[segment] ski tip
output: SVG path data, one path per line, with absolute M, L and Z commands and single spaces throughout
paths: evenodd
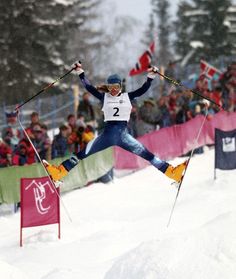
M 186 167 L 188 164 L 189 160 L 187 160 L 183 163 Z
M 42 163 L 45 165 L 43 166 L 48 166 L 50 164 L 44 159 L 43 158 Z

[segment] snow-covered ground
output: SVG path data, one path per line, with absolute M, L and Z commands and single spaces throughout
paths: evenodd
M 62 207 L 62 240 L 57 239 L 57 225 L 24 229 L 24 248 L 19 248 L 19 234 L 20 214 L 0 216 L 0 279 L 21 279 L 25 278 L 36 279 L 98 279 L 102 278 L 109 279 L 217 279 L 236 279 L 236 171 L 217 171 L 217 180 L 213 181 L 214 167 L 214 150 L 206 150 L 204 154 L 194 156 L 192 160 L 180 193 L 170 226 L 167 228 L 168 219 L 176 194 L 176 189 L 168 179 L 151 166 L 145 169 L 122 178 L 116 178 L 112 184 L 95 184 L 88 187 L 65 194 L 62 198 L 72 218 L 72 224 L 68 219 Z M 184 159 L 179 157 L 172 163 L 176 164 Z

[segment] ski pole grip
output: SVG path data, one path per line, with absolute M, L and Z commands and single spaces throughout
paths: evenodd
M 154 72 L 152 73 L 156 73 L 159 74 L 158 70 L 159 72 L 159 70 L 160 69 L 155 66 L 150 65 L 149 64 L 148 69 L 150 69 Z
M 77 63 L 83 64 L 82 63 L 79 59 L 79 61 L 74 62 L 73 66 L 74 65 L 74 67 L 72 67 L 73 70 L 77 68 L 77 66 L 75 66 Z

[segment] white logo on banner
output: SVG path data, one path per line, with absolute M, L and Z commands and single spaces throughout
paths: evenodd
M 235 138 L 225 137 L 227 138 L 223 138 L 222 140 L 223 148 L 223 152 L 235 152 L 236 150 Z
M 40 182 L 38 183 L 34 180 L 24 189 L 27 190 L 32 187 L 33 187 L 35 202 L 38 213 L 42 215 L 45 214 L 47 214 L 50 208 L 50 206 L 49 206 L 45 208 L 42 204 L 44 200 L 45 198 L 46 200 L 46 195 L 45 186 L 48 186 L 52 194 L 54 191 L 53 187 L 49 184 L 51 183 L 47 182 L 43 184 Z

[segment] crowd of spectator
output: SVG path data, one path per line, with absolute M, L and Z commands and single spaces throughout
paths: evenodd
M 66 156 L 78 151 L 86 146 L 89 141 L 94 138 L 95 132 L 94 127 L 86 123 L 83 116 L 81 114 L 78 118 L 73 114 L 68 115 L 67 121 L 60 126 L 58 134 L 51 139 L 48 134 L 48 130 L 46 125 L 40 121 L 39 116 L 37 112 L 33 112 L 31 115 L 31 123 L 25 130 L 37 151 L 42 159 L 50 160 L 52 159 Z M 7 126 L 2 131 L 2 139 L 0 142 L 0 167 L 5 167 L 17 165 L 20 166 L 32 164 L 39 161 L 30 142 L 23 131 L 19 129 L 16 112 L 6 112 Z
M 200 114 L 205 114 L 208 110 L 208 119 L 210 119 L 213 115 L 219 111 L 219 106 L 225 110 L 231 112 L 236 112 L 236 62 L 232 62 L 224 73 L 217 78 L 209 79 L 203 74 L 198 77 L 195 82 L 195 88 L 192 90 L 200 93 L 200 94 L 213 100 L 216 104 L 210 102 L 206 103 L 204 99 L 189 90 L 186 90 L 180 87 L 176 87 L 172 84 L 165 82 L 163 87 L 162 94 L 159 94 L 157 98 L 150 98 L 144 101 L 140 107 L 135 102 L 133 105 L 133 109 L 131 114 L 130 129 L 131 134 L 136 137 L 141 136 L 149 132 L 176 124 L 181 124 L 195 117 Z M 165 73 L 166 76 L 177 78 L 171 63 L 171 69 Z
M 212 103 L 207 104 L 198 95 L 194 94 L 189 90 L 185 90 L 166 84 L 162 93 L 158 95 L 158 98 L 149 98 L 144 100 L 142 104 L 134 102 L 129 123 L 129 131 L 134 137 L 138 137 L 155 130 L 170 126 L 176 124 L 181 124 L 191 119 L 200 114 L 204 114 L 208 109 L 208 118 L 219 111 L 218 106 Z M 58 134 L 51 138 L 49 136 L 47 126 L 41 121 L 37 112 L 32 112 L 30 120 L 30 124 L 26 127 L 26 131 L 42 159 L 48 160 L 69 155 L 84 148 L 90 140 L 94 138 L 97 130 L 101 129 L 101 117 L 96 117 L 95 108 L 91 105 L 89 93 L 85 92 L 80 101 L 77 115 L 70 114 L 60 126 Z M 4 167 L 18 165 L 20 166 L 34 163 L 38 161 L 32 146 L 26 137 L 23 131 L 19 129 L 16 112 L 6 112 L 6 119 L 7 123 L 6 127 L 2 130 L 0 144 L 0 167 Z M 205 76 L 201 75 L 196 81 L 194 90 L 211 99 L 226 110 L 230 112 L 236 111 L 236 62 L 232 62 L 228 67 L 226 71 L 217 79 L 207 80 Z

